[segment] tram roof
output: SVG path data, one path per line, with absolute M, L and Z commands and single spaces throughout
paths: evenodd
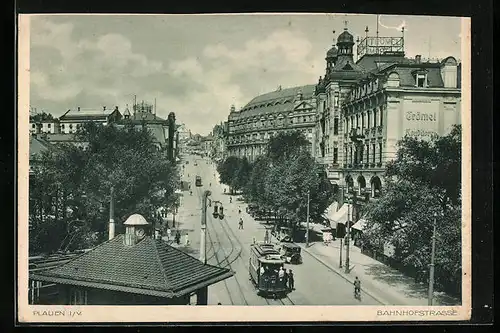
M 264 256 L 268 255 L 279 254 L 279 251 L 275 249 L 273 244 L 255 244 L 251 246 L 253 248 L 255 252 L 257 252 L 259 256 Z
M 270 264 L 283 264 L 287 261 L 283 260 L 279 254 L 270 254 L 272 255 L 267 255 L 263 257 L 258 258 L 258 259 L 261 263 Z

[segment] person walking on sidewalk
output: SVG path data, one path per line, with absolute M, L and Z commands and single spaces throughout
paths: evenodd
M 291 269 L 289 269 L 289 271 L 287 275 L 288 275 L 287 280 L 288 278 L 288 284 L 290 291 L 295 290 L 294 283 L 294 277 L 293 273 Z
M 240 218 L 239 223 L 239 228 L 237 229 L 244 229 L 243 226 L 243 222 L 242 218 Z
M 181 236 L 179 230 L 177 230 L 175 236 L 175 241 L 177 245 L 180 245 L 180 240 Z
M 171 235 L 171 229 L 167 227 L 167 241 L 170 241 Z
M 361 288 L 361 281 L 359 280 L 357 276 L 356 275 L 354 282 L 354 291 L 355 297 L 359 297 Z

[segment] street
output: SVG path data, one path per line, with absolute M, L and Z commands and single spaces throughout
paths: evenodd
M 212 193 L 209 199 L 222 202 L 224 209 L 224 219 L 217 219 L 212 216 L 213 206 L 207 208 L 207 263 L 231 269 L 236 274 L 231 278 L 210 286 L 209 291 L 208 303 L 214 305 L 220 303 L 224 305 L 381 305 L 367 294 L 362 293 L 361 300 L 354 299 L 353 287 L 350 283 L 306 252 L 302 251 L 303 263 L 298 265 L 286 265 L 286 269 L 292 269 L 295 276 L 295 289 L 282 299 L 273 300 L 258 296 L 255 288 L 249 278 L 248 266 L 250 245 L 254 240 L 263 242 L 265 233 L 265 224 L 256 221 L 249 215 L 245 211 L 246 204 L 234 197 L 231 204 L 229 190 L 225 185 L 218 183 L 216 167 L 210 160 L 195 156 L 186 156 L 183 161 L 184 169 L 182 180 L 189 181 L 193 192 L 192 196 L 186 191 L 182 200 L 177 219 L 181 228 L 188 231 L 190 244 L 188 253 L 199 258 L 201 214 L 201 201 L 203 192 L 209 189 Z M 202 187 L 196 187 L 193 181 L 198 174 L 202 180 Z M 244 229 L 238 229 L 238 223 L 240 216 L 239 209 L 244 223 Z M 227 194 L 223 193 L 225 187 Z

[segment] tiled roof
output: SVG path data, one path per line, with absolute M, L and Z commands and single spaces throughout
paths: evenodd
M 293 110 L 295 98 L 300 90 L 302 93 L 302 99 L 307 100 L 313 98 L 315 87 L 315 85 L 305 85 L 296 87 L 283 89 L 258 96 L 253 99 L 234 116 L 237 118 L 243 116 L 243 117 L 260 115 L 272 113 L 279 113 Z
M 408 63 L 410 59 L 404 58 L 404 55 L 378 55 L 366 54 L 361 57 L 356 63 L 367 71 L 369 72 L 373 71 L 382 70 L 382 66 L 387 66 L 388 64 L 401 63 Z
M 180 296 L 230 277 L 235 274 L 229 270 L 209 265 L 205 265 L 189 255 L 169 245 L 164 241 L 147 237 L 133 246 L 125 246 L 124 241 L 124 235 L 119 235 L 105 243 L 59 267 L 32 275 L 33 279 L 51 282 L 130 292 L 167 297 L 173 297 Z
M 29 140 L 29 150 L 30 156 L 34 156 L 39 155 L 50 148 L 50 143 L 49 143 L 44 140 L 37 138 L 36 137 L 32 135 Z
M 46 140 L 50 142 L 73 142 L 78 141 L 75 135 L 75 134 L 55 133 L 47 133 L 46 136 Z
M 99 109 L 81 109 L 79 110 L 69 110 L 58 119 L 63 120 L 71 120 L 97 118 L 105 118 L 110 115 L 116 110 L 114 109 L 105 109 L 107 110 Z
M 400 82 L 400 86 L 415 86 L 416 82 L 413 72 L 419 69 L 425 69 L 427 73 L 427 81 L 428 87 L 434 88 L 443 87 L 444 85 L 441 75 L 439 64 L 428 64 L 425 63 L 421 64 L 397 64 L 384 69 L 379 72 L 394 72 L 398 73 Z
M 314 93 L 314 89 L 315 85 L 306 85 L 304 86 L 300 86 L 289 88 L 287 88 L 260 95 L 252 99 L 243 109 L 250 106 L 260 104 L 265 102 L 269 102 L 279 100 L 293 98 L 297 95 L 298 91 L 301 90 L 303 95 L 304 99 L 307 99 L 312 97 Z

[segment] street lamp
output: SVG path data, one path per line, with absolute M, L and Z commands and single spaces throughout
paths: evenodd
M 433 297 L 434 291 L 433 293 L 434 285 L 434 278 L 435 260 L 435 256 L 436 234 L 436 227 L 438 214 L 434 212 L 433 225 L 432 241 L 431 254 L 431 258 L 429 276 L 428 302 L 428 305 L 432 305 L 433 301 Z
M 306 247 L 309 247 L 309 223 L 310 217 L 309 219 L 310 211 L 310 189 L 307 194 L 307 208 L 306 225 Z

